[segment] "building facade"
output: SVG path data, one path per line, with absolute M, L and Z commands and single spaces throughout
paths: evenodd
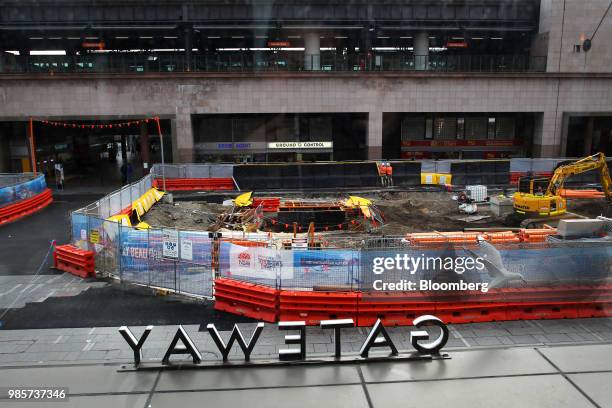
M 56 157 L 64 150 L 64 157 L 102 157 L 91 145 L 136 145 L 145 162 L 159 160 L 159 142 L 153 122 L 139 127 L 109 128 L 96 126 L 159 117 L 166 139 L 167 157 L 175 162 L 224 161 L 275 161 L 422 158 L 575 157 L 597 151 L 612 154 L 612 23 L 607 0 L 427 1 L 326 2 L 265 0 L 218 2 L 130 2 L 123 4 L 84 1 L 70 2 L 0 2 L 0 165 L 4 171 L 27 168 L 29 131 L 35 135 L 37 156 Z M 43 121 L 56 121 L 70 126 L 50 129 Z

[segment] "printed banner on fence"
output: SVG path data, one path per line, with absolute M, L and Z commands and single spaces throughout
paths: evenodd
M 0 188 L 0 207 L 12 204 L 15 202 L 27 199 L 37 195 L 42 192 L 47 188 L 44 176 L 43 174 L 33 179 L 16 185 Z
M 261 279 L 275 279 L 279 276 L 284 279 L 291 279 L 293 276 L 293 269 L 291 259 L 292 251 L 282 251 L 261 247 L 245 247 L 238 245 L 231 245 L 229 252 L 229 268 L 231 275 Z M 285 256 L 282 255 L 286 252 Z

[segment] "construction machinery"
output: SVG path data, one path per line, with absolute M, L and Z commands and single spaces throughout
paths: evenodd
M 612 183 L 604 153 L 597 153 L 574 162 L 557 167 L 551 178 L 544 178 L 522 177 L 519 181 L 518 190 L 513 196 L 513 203 L 514 213 L 508 216 L 505 224 L 512 225 L 520 224 L 522 228 L 536 227 L 541 224 L 565 218 L 575 218 L 580 217 L 568 212 L 566 198 L 561 195 L 564 184 L 569 177 L 593 170 L 597 170 L 599 174 L 603 192 L 608 201 L 612 203 Z

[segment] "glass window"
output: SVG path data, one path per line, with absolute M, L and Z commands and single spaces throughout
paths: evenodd
M 495 139 L 504 140 L 513 140 L 515 137 L 515 117 L 498 117 L 496 121 Z
M 439 140 L 452 140 L 456 138 L 456 133 L 457 121 L 455 117 L 436 117 L 434 124 L 434 139 Z
M 425 139 L 432 139 L 432 134 L 433 120 L 432 118 L 428 118 L 426 119 L 425 128 Z
M 465 138 L 468 140 L 483 140 L 487 138 L 487 117 L 469 117 L 465 119 Z
M 488 120 L 488 126 L 487 135 L 487 139 L 495 139 L 495 135 L 496 119 L 495 117 L 489 117 Z
M 410 118 L 403 118 L 401 125 L 401 140 L 423 140 L 425 135 L 425 119 L 422 117 L 412 117 Z
M 457 118 L 457 129 L 456 138 L 462 140 L 460 139 L 464 139 L 465 123 L 465 118 Z

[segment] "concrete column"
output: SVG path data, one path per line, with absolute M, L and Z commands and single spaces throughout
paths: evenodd
M 593 135 L 594 123 L 595 117 L 591 116 L 586 118 L 586 123 L 584 137 L 584 150 L 583 152 L 584 156 L 588 156 L 592 154 Z
M 193 28 L 190 26 L 185 27 L 183 32 L 184 36 L 185 60 L 185 71 L 192 71 L 193 61 L 193 57 L 192 53 L 193 45 Z
M 382 112 L 378 111 L 369 112 L 368 119 L 368 130 L 367 137 L 368 155 L 368 159 L 373 160 L 382 159 L 382 144 L 383 116 Z
M 194 163 L 194 140 L 191 119 L 191 114 L 181 114 L 177 114 L 176 118 L 172 120 L 171 126 L 172 128 L 172 155 L 174 163 Z M 169 135 L 163 135 L 167 137 Z
M 313 70 L 317 71 L 320 70 L 320 35 L 315 32 L 313 33 L 306 33 L 304 36 L 305 51 L 304 58 L 304 70 Z
M 561 150 L 562 131 L 561 128 L 562 118 L 557 118 L 556 112 L 544 112 L 543 114 L 536 117 L 533 141 L 533 158 L 541 158 L 556 157 L 560 156 Z M 556 121 L 560 122 L 556 127 Z M 558 116 L 562 116 L 561 112 Z
M 416 70 L 428 70 L 429 45 L 429 37 L 427 32 L 417 32 L 414 37 L 414 45 L 415 67 Z
M 144 122 L 140 124 L 140 135 L 139 139 L 141 159 L 143 163 L 147 163 L 147 169 L 144 170 L 144 174 L 147 174 L 151 166 L 150 150 L 149 143 L 148 124 Z

